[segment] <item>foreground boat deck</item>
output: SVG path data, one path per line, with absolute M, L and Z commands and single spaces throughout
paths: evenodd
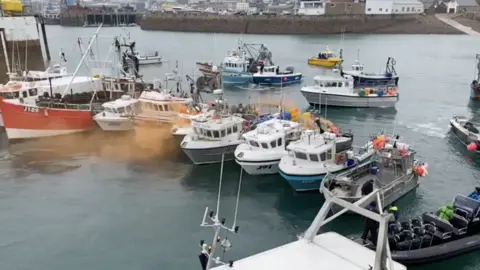
M 375 252 L 358 244 L 347 238 L 334 232 L 326 232 L 315 237 L 313 242 L 310 243 L 303 239 L 248 257 L 234 262 L 233 267 L 223 266 L 211 268 L 217 270 L 229 269 L 244 270 L 253 270 L 257 269 L 268 270 L 292 270 L 296 269 L 307 270 L 364 270 L 374 266 Z M 393 266 L 394 270 L 406 270 L 407 268 L 401 264 L 393 261 Z

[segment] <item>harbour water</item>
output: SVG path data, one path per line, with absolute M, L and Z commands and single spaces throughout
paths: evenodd
M 8 145 L 5 135 L 1 132 L 0 185 L 0 269 L 30 270 L 35 269 L 61 270 L 100 269 L 200 269 L 198 258 L 200 239 L 211 241 L 214 232 L 199 227 L 205 206 L 215 207 L 217 195 L 220 164 L 194 167 L 164 135 L 146 133 L 136 137 L 126 135 L 119 137 L 104 134 L 82 135 L 42 141 L 29 141 Z M 450 202 L 456 193 L 467 194 L 480 182 L 480 159 L 467 152 L 464 146 L 448 133 L 448 120 L 453 114 L 464 115 L 476 121 L 480 121 L 480 105 L 476 106 L 469 101 L 469 84 L 473 78 L 474 60 L 479 45 L 475 37 L 465 36 L 417 35 L 346 36 L 343 42 L 339 36 L 306 37 L 222 35 L 142 31 L 138 28 L 128 28 L 140 51 L 157 50 L 171 62 L 163 64 L 160 69 L 148 67 L 140 71 L 148 78 L 161 78 L 173 68 L 175 60 L 179 60 L 182 72 L 192 74 L 195 62 L 201 60 L 221 61 L 225 52 L 235 47 L 238 37 L 247 42 L 265 43 L 273 53 L 274 61 L 283 66 L 292 66 L 305 74 L 305 84 L 311 83 L 313 76 L 324 71 L 320 68 L 307 67 L 307 57 L 317 54 L 328 44 L 331 49 L 344 48 L 345 67 L 355 60 L 358 48 L 363 63 L 368 71 L 382 71 L 388 56 L 393 56 L 397 61 L 396 69 L 400 77 L 400 99 L 395 110 L 345 109 L 327 109 L 327 117 L 343 129 L 352 129 L 357 143 L 363 143 L 370 134 L 385 129 L 397 132 L 418 151 L 417 158 L 429 163 L 429 173 L 417 190 L 403 198 L 399 203 L 400 217 L 414 217 Z M 255 177 L 244 175 L 238 216 L 239 234 L 230 236 L 233 247 L 226 256 L 237 259 L 292 241 L 306 229 L 322 204 L 323 199 L 319 193 L 295 194 L 279 175 Z M 93 34 L 93 28 L 65 28 L 49 25 L 47 31 L 53 56 L 63 49 L 67 57 L 69 68 L 73 70 L 80 56 L 79 49 L 74 50 L 77 36 Z M 232 221 L 240 168 L 234 162 L 225 163 L 221 215 Z M 226 98 L 232 103 L 238 102 L 278 100 L 281 91 L 232 89 L 225 91 Z M 445 262 L 411 269 L 471 270 L 480 268 L 480 260 L 475 252 Z M 360 218 L 346 216 L 337 220 L 329 227 L 346 234 L 361 232 Z M 299 92 L 300 84 L 283 89 L 289 103 L 304 109 L 308 106 Z M 110 35 L 120 33 L 120 28 L 105 28 L 102 33 Z M 111 38 L 103 41 L 106 47 L 112 43 Z

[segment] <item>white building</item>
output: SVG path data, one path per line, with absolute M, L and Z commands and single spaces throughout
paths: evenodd
M 459 5 L 456 0 L 452 0 L 447 3 L 446 4 L 447 7 L 446 12 L 449 13 L 457 13 L 457 10 Z
M 249 9 L 249 3 L 247 2 L 237 2 L 236 5 L 236 11 L 246 11 L 246 13 Z
M 392 8 L 393 14 L 419 14 L 424 13 L 424 5 L 422 2 L 415 0 L 397 0 L 393 2 Z
M 377 15 L 384 14 L 382 15 L 395 14 L 420 14 L 424 12 L 424 7 L 423 3 L 417 0 L 367 0 L 365 7 L 365 13 L 368 15 Z
M 298 15 L 324 15 L 325 13 L 325 1 L 301 1 L 300 4 L 298 11 Z

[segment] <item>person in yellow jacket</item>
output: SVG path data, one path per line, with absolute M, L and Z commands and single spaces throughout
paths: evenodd
M 444 206 L 440 207 L 437 213 L 439 218 L 446 221 L 450 221 L 453 218 L 454 214 L 454 209 L 453 205 L 446 205 L 448 206 Z
M 395 219 L 396 222 L 398 219 L 398 207 L 394 205 L 391 205 L 388 209 L 387 211 L 388 213 L 392 213 Z

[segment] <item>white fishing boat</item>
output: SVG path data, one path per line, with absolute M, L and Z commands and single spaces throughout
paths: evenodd
M 156 52 L 152 52 L 144 54 L 143 55 L 138 53 L 139 52 L 135 52 L 135 56 L 137 57 L 139 65 L 159 64 L 163 62 L 162 56 L 159 55 L 158 51 L 154 51 Z
M 339 107 L 361 107 L 365 108 L 374 107 L 379 107 L 386 108 L 395 106 L 399 99 L 396 87 L 370 88 L 364 88 L 362 89 L 354 88 L 354 80 L 352 76 L 346 75 L 342 77 L 340 76 L 327 77 L 329 76 L 315 76 L 314 80 L 315 84 L 312 86 L 305 86 L 301 88 L 301 92 L 309 104 L 314 105 L 336 106 Z
M 342 149 L 343 151 L 337 151 L 336 146 L 343 140 L 346 144 L 349 140 L 351 144 L 351 138 L 345 137 L 338 137 L 332 133 L 326 132 L 322 134 L 316 133 L 311 130 L 307 130 L 299 141 L 290 143 L 287 147 L 288 154 L 282 157 L 279 166 L 279 173 L 290 185 L 296 191 L 306 191 L 319 190 L 323 178 L 329 173 L 337 173 L 357 165 L 367 160 L 372 157 L 375 151 L 371 142 L 360 148 L 356 147 L 349 149 Z
M 277 119 L 272 119 L 259 124 L 255 130 L 246 132 L 242 136 L 245 141 L 237 146 L 234 154 L 236 162 L 249 174 L 251 175 L 274 174 L 278 172 L 278 164 L 282 156 L 286 154 L 286 146 L 289 142 L 299 139 L 301 132 L 301 126 L 299 123 L 287 120 Z
M 128 95 L 124 95 L 119 99 L 102 104 L 103 110 L 102 112 L 95 115 L 94 119 L 99 126 L 103 131 L 129 131 L 134 129 L 134 125 L 133 121 L 131 117 L 133 113 L 135 103 L 139 101 L 135 99 Z
M 240 177 L 236 208 L 232 227 L 226 227 L 224 218 L 219 217 L 219 200 L 217 204 L 217 212 L 210 211 L 207 206 L 200 226 L 213 228 L 215 233 L 211 246 L 203 240 L 200 241 L 201 253 L 199 257 L 202 269 L 207 270 L 226 270 L 230 269 L 241 270 L 258 270 L 262 269 L 289 270 L 295 269 L 322 270 L 340 269 L 345 270 L 407 270 L 405 266 L 393 260 L 388 242 L 388 224 L 394 218 L 392 214 L 377 213 L 364 208 L 374 201 L 382 209 L 382 203 L 377 189 L 368 195 L 353 204 L 335 197 L 327 198 L 308 229 L 296 241 L 235 261 L 224 262 L 218 255 L 223 251 L 223 256 L 232 246 L 228 238 L 221 237 L 221 231 L 226 231 L 225 235 L 238 233 L 240 227 L 236 226 L 238 203 L 242 178 Z M 377 245 L 375 251 L 335 232 L 321 232 L 324 226 L 347 211 L 351 211 L 378 222 L 379 226 L 377 238 Z M 326 217 L 334 205 L 345 209 L 331 217 Z M 220 174 L 222 175 L 223 165 Z M 220 189 L 218 197 L 220 199 Z
M 467 146 L 468 151 L 480 153 L 480 130 L 479 132 L 480 127 L 469 121 L 466 117 L 462 116 L 455 116 L 450 120 L 451 131 L 455 135 L 457 139 Z

